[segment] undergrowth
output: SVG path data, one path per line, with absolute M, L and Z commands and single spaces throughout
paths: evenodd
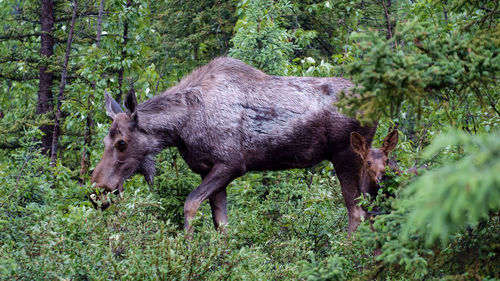
M 492 210 L 487 217 L 480 217 L 455 231 L 447 241 L 437 240 L 428 243 L 424 232 L 406 232 L 405 225 L 412 210 L 400 205 L 407 200 L 411 189 L 417 182 L 414 175 L 393 173 L 375 200 L 360 200 L 366 209 L 377 208 L 378 214 L 372 221 L 366 220 L 352 237 L 347 237 L 347 217 L 340 190 L 331 163 L 322 163 L 310 169 L 276 172 L 250 173 L 234 181 L 228 188 L 229 222 L 224 235 L 214 230 L 208 202 L 202 205 L 194 222 L 195 231 L 192 239 L 188 239 L 182 228 L 182 209 L 186 195 L 200 182 L 200 178 L 189 170 L 175 150 L 164 151 L 158 159 L 159 170 L 155 185 L 149 186 L 138 175 L 126 182 L 124 197 L 104 212 L 93 209 L 86 197 L 91 185 L 80 185 L 76 173 L 60 164 L 52 170 L 29 139 L 23 148 L 11 153 L 9 159 L 0 163 L 0 206 L 0 275 L 2 280 L 424 280 L 498 280 L 500 264 L 500 216 Z M 416 178 L 423 180 L 434 173 L 422 171 L 423 175 Z

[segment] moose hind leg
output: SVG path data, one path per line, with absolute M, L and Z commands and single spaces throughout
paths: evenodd
M 223 188 L 218 192 L 209 197 L 212 214 L 213 221 L 215 228 L 224 233 L 224 226 L 228 223 L 227 206 L 227 199 L 226 188 Z

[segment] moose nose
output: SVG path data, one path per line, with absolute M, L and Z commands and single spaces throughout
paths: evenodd
M 91 182 L 92 183 L 94 183 L 94 187 L 103 190 L 110 192 L 114 190 L 110 184 L 105 180 L 105 176 L 101 173 L 99 171 L 101 170 L 96 169 L 92 171 Z
M 108 185 L 109 184 L 101 183 L 96 183 L 94 187 L 101 190 L 103 192 L 112 193 L 110 192 L 115 193 L 118 189 L 115 187 L 114 189 L 113 187 Z

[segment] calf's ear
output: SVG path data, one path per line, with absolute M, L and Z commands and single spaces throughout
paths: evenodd
M 387 155 L 395 148 L 398 142 L 398 131 L 396 130 L 394 130 L 388 134 L 385 138 L 383 142 L 383 144 L 381 150 Z
M 107 115 L 114 120 L 116 115 L 119 113 L 122 113 L 123 111 L 118 103 L 111 97 L 107 91 L 104 92 L 105 98 L 105 107 Z
M 368 147 L 365 139 L 363 136 L 356 132 L 351 132 L 350 139 L 351 146 L 352 148 L 360 157 L 364 159 L 368 151 Z

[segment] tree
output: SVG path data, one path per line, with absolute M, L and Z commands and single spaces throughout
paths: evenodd
M 239 7 L 240 12 L 238 21 L 235 26 L 236 33 L 232 41 L 234 45 L 229 54 L 233 57 L 244 61 L 264 71 L 269 74 L 277 75 L 284 74 L 289 60 L 292 60 L 293 50 L 298 47 L 292 42 L 292 34 L 281 26 L 283 21 L 283 15 L 291 13 L 292 7 L 288 1 L 244 1 L 240 2 Z
M 155 27 L 160 37 L 158 42 L 159 46 L 155 47 L 154 61 L 158 67 L 158 72 L 173 75 L 170 79 L 174 82 L 196 67 L 204 64 L 218 56 L 227 55 L 231 45 L 230 40 L 233 36 L 234 25 L 237 19 L 236 14 L 236 2 L 228 0 L 190 1 L 169 1 L 159 4 L 155 4 L 155 10 L 160 11 L 155 14 L 156 22 Z
M 82 184 L 85 179 L 86 173 L 87 175 L 90 158 L 90 152 L 89 148 L 92 142 L 92 137 L 94 129 L 95 122 L 93 116 L 93 103 L 95 99 L 94 93 L 96 89 L 96 82 L 95 80 L 91 82 L 91 91 L 87 100 L 87 108 L 86 122 L 82 154 L 80 164 L 80 180 Z M 102 20 L 104 9 L 104 0 L 100 0 L 98 17 L 97 21 L 96 42 L 96 48 L 99 49 L 101 40 L 102 28 Z
M 51 159 L 50 164 L 53 169 L 56 165 L 57 161 L 57 156 L 59 144 L 59 138 L 61 122 L 62 115 L 61 108 L 62 101 L 64 97 L 64 92 L 66 85 L 66 81 L 68 70 L 68 65 L 75 24 L 77 12 L 78 3 L 76 0 L 73 3 L 72 15 L 67 42 L 62 71 L 57 102 L 55 118 L 54 123 L 52 144 L 51 147 Z
M 52 0 L 41 0 L 41 7 L 40 19 L 41 29 L 41 36 L 40 55 L 44 62 L 39 69 L 39 84 L 37 108 L 36 113 L 39 114 L 43 114 L 50 113 L 53 108 L 53 95 L 52 91 L 53 81 L 53 74 L 49 67 L 48 63 L 50 58 L 54 52 L 54 40 L 53 36 L 54 14 L 54 5 Z M 53 127 L 45 125 L 41 127 L 41 131 L 45 134 L 42 138 L 42 150 L 48 154 L 52 145 L 53 133 Z

